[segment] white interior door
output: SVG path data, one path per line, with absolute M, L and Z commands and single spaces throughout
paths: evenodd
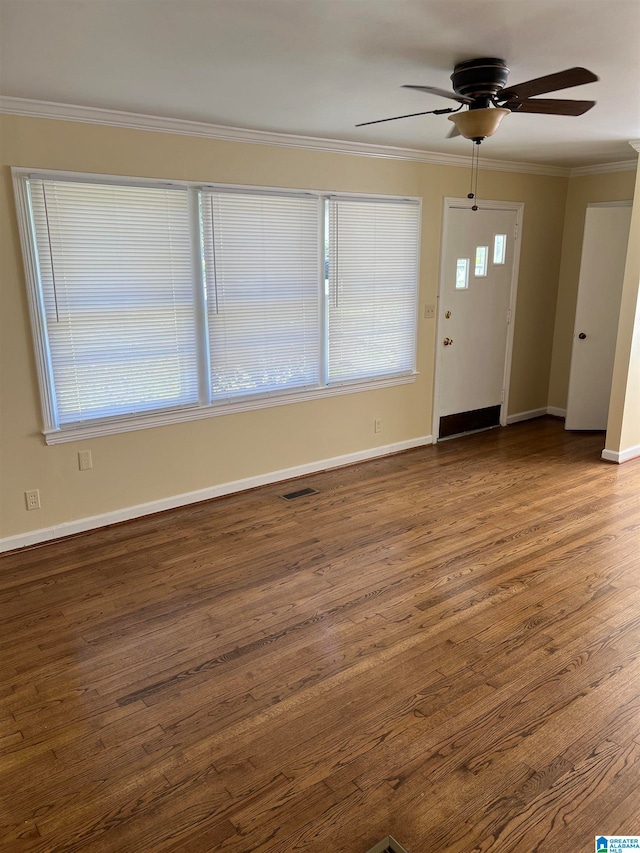
M 476 212 L 463 203 L 448 200 L 443 228 L 443 246 L 438 313 L 436 368 L 437 373 L 434 435 L 439 438 L 505 422 L 505 391 L 508 374 L 509 325 L 515 288 L 516 235 L 520 205 L 510 205 L 507 210 L 496 207 L 501 203 L 487 202 Z
M 595 205 L 587 207 L 579 281 L 565 428 L 571 430 L 606 430 L 623 281 L 632 208 L 630 203 L 617 205 Z

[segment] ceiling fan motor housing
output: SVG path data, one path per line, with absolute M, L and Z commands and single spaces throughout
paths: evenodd
M 479 58 L 465 61 L 457 64 L 451 77 L 454 91 L 458 94 L 473 99 L 473 103 L 468 106 L 470 110 L 489 107 L 497 93 L 505 87 L 509 73 L 509 69 L 504 60 L 497 58 Z

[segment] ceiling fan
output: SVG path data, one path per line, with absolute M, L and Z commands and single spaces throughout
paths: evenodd
M 504 117 L 510 113 L 534 113 L 550 115 L 580 116 L 596 105 L 594 101 L 559 99 L 542 99 L 535 96 L 597 81 L 598 77 L 586 68 L 574 67 L 505 88 L 509 72 L 504 60 L 496 58 L 479 58 L 457 63 L 451 76 L 453 92 L 432 86 L 406 85 L 402 87 L 441 96 L 459 102 L 458 108 L 444 108 L 361 123 L 357 127 L 427 114 L 453 114 L 448 117 L 455 125 L 448 137 L 462 135 L 478 144 L 485 138 L 494 134 Z M 468 106 L 468 110 L 460 112 L 464 106 Z

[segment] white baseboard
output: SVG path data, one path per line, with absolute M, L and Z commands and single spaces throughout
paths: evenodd
M 601 458 L 605 460 L 619 464 L 621 464 L 635 458 L 640 457 L 640 445 L 639 445 L 620 451 L 614 451 L 605 449 L 602 451 Z
M 541 408 L 508 415 L 507 420 L 508 425 L 527 420 L 543 416 L 547 414 L 547 407 Z
M 377 447 L 275 471 L 161 499 L 154 501 L 68 522 L 0 539 L 0 552 L 17 549 L 102 527 L 147 515 L 265 485 L 293 479 L 310 474 L 392 454 L 433 443 L 432 435 Z
M 512 424 L 546 415 L 550 415 L 556 417 L 565 419 L 567 410 L 556 407 L 543 407 L 535 409 L 512 414 L 507 417 L 507 424 Z
M 566 409 L 550 406 L 546 410 L 547 414 L 555 417 L 565 419 L 566 417 Z

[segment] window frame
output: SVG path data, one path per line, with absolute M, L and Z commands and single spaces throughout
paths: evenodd
M 42 432 L 48 445 L 126 432 L 317 399 L 413 383 L 418 374 L 416 370 L 422 211 L 422 198 L 416 197 L 325 191 L 192 181 L 179 181 L 19 167 L 11 167 L 19 232 L 24 262 L 27 295 L 43 423 Z M 201 337 L 207 333 L 201 317 L 206 310 L 200 255 L 200 231 L 193 228 L 194 216 L 199 204 L 199 191 L 255 193 L 312 197 L 322 203 L 331 198 L 405 202 L 417 206 L 418 236 L 416 249 L 415 328 L 413 339 L 413 367 L 409 372 L 330 384 L 326 372 L 328 353 L 328 317 L 325 309 L 324 245 L 325 235 L 324 215 L 320 216 L 318 231 L 319 258 L 318 271 L 318 290 L 320 310 L 319 341 L 321 366 L 318 385 L 311 388 L 258 391 L 229 401 L 211 401 L 206 385 L 208 374 L 208 349 Z M 62 426 L 57 421 L 56 394 L 48 345 L 48 335 L 40 277 L 35 231 L 29 196 L 29 178 L 41 180 L 187 189 L 190 197 L 189 216 L 193 254 L 194 296 L 200 399 L 196 404 L 132 415 L 115 416 Z

